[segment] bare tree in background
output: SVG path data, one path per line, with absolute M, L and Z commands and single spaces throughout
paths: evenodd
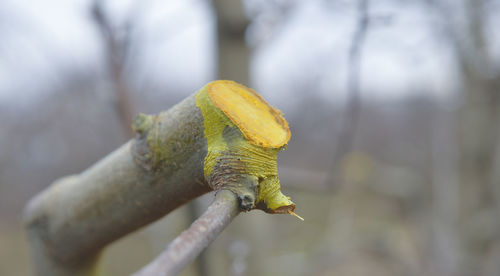
M 96 268 L 96 262 L 103 247 L 122 236 L 135 230 L 159 218 L 199 195 L 215 190 L 216 198 L 207 211 L 173 242 L 162 255 L 137 275 L 169 275 L 176 274 L 196 257 L 231 221 L 239 212 L 258 208 L 270 213 L 285 213 L 294 214 L 295 204 L 280 192 L 276 160 L 278 152 L 285 146 L 291 135 L 288 125 L 279 111 L 273 108 L 252 90 L 232 81 L 213 81 L 166 112 L 151 116 L 142 114 L 135 119 L 133 125 L 136 137 L 82 173 L 62 178 L 32 199 L 26 207 L 24 216 L 37 275 L 91 275 Z M 215 106 L 228 96 L 227 90 L 244 99 L 221 107 Z M 267 131 L 279 133 L 278 138 L 266 143 L 269 136 Z M 241 119 L 230 116 L 250 111 L 252 115 Z M 252 124 L 253 136 L 245 136 L 248 124 Z M 262 128 L 260 124 L 266 120 L 268 127 Z M 258 195 L 266 200 L 259 201 Z
M 497 232 L 479 232 L 473 229 L 484 228 L 495 228 L 492 224 L 480 219 L 483 214 L 490 212 L 500 215 L 500 176 L 499 172 L 500 168 L 500 93 L 500 67 L 494 63 L 489 39 L 486 33 L 486 23 L 489 17 L 487 5 L 489 1 L 477 0 L 465 0 L 451 3 L 446 1 L 433 0 L 428 2 L 431 6 L 444 21 L 444 30 L 449 36 L 456 58 L 462 78 L 462 103 L 458 114 L 459 160 L 458 164 L 460 183 L 457 198 L 453 200 L 459 208 L 455 227 L 458 227 L 460 243 L 453 246 L 457 252 L 459 260 L 455 265 L 442 272 L 448 275 L 468 275 L 468 271 L 473 271 L 473 274 L 486 273 L 484 264 L 499 248 L 500 237 Z M 450 230 L 454 232 L 455 228 L 451 226 Z M 448 193 L 455 194 L 450 189 Z
M 226 0 L 213 0 L 213 4 L 215 8 L 217 19 L 218 64 L 218 79 L 230 79 L 244 84 L 249 85 L 249 65 L 250 51 L 246 44 L 245 37 L 246 30 L 250 21 L 245 14 L 242 1 Z
M 460 112 L 460 164 L 462 197 L 463 232 L 466 243 L 472 242 L 476 246 L 468 246 L 466 259 L 471 263 L 464 263 L 473 271 L 480 271 L 485 256 L 492 252 L 490 246 L 495 246 L 494 241 L 499 241 L 500 237 L 497 230 L 493 235 L 489 233 L 480 234 L 470 228 L 472 223 L 479 227 L 486 222 L 479 221 L 475 222 L 471 221 L 467 222 L 468 218 L 478 218 L 483 212 L 492 211 L 500 216 L 500 196 L 498 186 L 500 181 L 497 177 L 499 168 L 494 166 L 497 162 L 495 153 L 499 146 L 500 117 L 500 72 L 498 65 L 492 64 L 493 58 L 488 46 L 487 36 L 485 32 L 486 6 L 486 1 L 480 0 L 465 0 L 464 5 L 466 25 L 464 30 L 455 32 L 456 36 L 463 31 L 466 35 L 465 39 L 455 38 L 456 55 L 460 63 L 464 84 L 464 102 Z M 486 224 L 481 227 L 488 227 Z
M 369 4 L 369 0 L 358 0 L 358 18 L 355 31 L 352 38 L 348 54 L 348 65 L 347 92 L 348 100 L 346 109 L 347 111 L 344 117 L 338 139 L 334 149 L 335 150 L 327 179 L 327 186 L 334 186 L 334 176 L 338 171 L 337 167 L 342 159 L 352 148 L 358 124 L 361 111 L 361 103 L 360 86 L 361 78 L 360 74 L 362 51 L 370 25 Z
M 113 25 L 109 17 L 106 12 L 102 1 L 97 0 L 93 2 L 91 9 L 92 16 L 102 38 L 105 57 L 105 62 L 108 69 L 108 73 L 116 96 L 116 102 L 115 107 L 124 133 L 127 138 L 133 137 L 134 133 L 131 127 L 132 123 L 132 119 L 135 114 L 135 108 L 131 100 L 131 87 L 127 79 L 125 68 L 128 54 L 131 43 L 131 34 L 132 16 L 126 19 L 125 23 L 119 28 Z

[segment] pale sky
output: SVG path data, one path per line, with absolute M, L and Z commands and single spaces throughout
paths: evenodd
M 0 46 L 0 103 L 22 104 L 27 101 L 41 97 L 50 91 L 51 85 L 57 85 L 59 74 L 69 67 L 99 71 L 98 61 L 102 60 L 97 32 L 89 19 L 88 7 L 90 2 L 82 0 L 50 0 L 40 1 L 18 0 L 4 0 L 0 6 L 0 31 L 2 39 Z M 324 1 L 295 1 L 299 6 L 288 14 L 285 20 L 278 19 L 260 14 L 264 19 L 253 25 L 249 34 L 249 39 L 254 48 L 251 72 L 254 87 L 269 98 L 278 97 L 297 86 L 296 81 L 317 81 L 316 92 L 332 100 L 343 99 L 345 94 L 347 54 L 357 19 L 357 12 L 354 1 L 340 0 L 326 6 Z M 458 88 L 453 53 L 438 37 L 438 33 L 433 26 L 435 20 L 423 6 L 410 1 L 371 0 L 370 14 L 376 20 L 370 27 L 363 51 L 361 88 L 366 98 L 391 99 L 404 97 L 414 93 L 427 93 L 439 97 L 445 97 Z M 141 75 L 135 76 L 141 85 L 153 82 L 174 84 L 194 89 L 213 78 L 214 21 L 211 8 L 206 1 L 198 0 L 143 1 L 139 2 L 114 0 L 106 2 L 115 19 L 121 20 L 129 11 L 129 3 L 135 3 L 134 11 L 141 16 L 136 20 L 142 47 L 137 60 Z M 265 2 L 257 0 L 247 0 L 246 5 L 255 12 Z M 492 43 L 499 46 L 498 37 Z

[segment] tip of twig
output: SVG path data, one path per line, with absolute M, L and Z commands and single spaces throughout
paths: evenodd
M 296 217 L 302 221 L 304 221 L 304 218 L 303 218 L 297 214 L 290 210 L 287 212 L 291 215 L 295 216 Z

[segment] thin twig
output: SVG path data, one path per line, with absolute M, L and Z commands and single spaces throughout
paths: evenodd
M 210 275 L 209 270 L 209 265 L 207 255 L 207 250 L 203 249 L 199 254 L 193 263 L 196 268 L 196 272 L 195 275 L 200 276 L 208 276 Z M 195 221 L 202 213 L 202 209 L 198 206 L 201 205 L 199 201 L 197 201 L 201 199 L 195 199 L 188 204 L 187 209 L 188 211 L 186 216 L 189 218 L 189 221 Z
M 360 68 L 362 49 L 367 34 L 370 21 L 368 10 L 369 8 L 369 0 L 359 0 L 359 8 L 358 6 L 359 15 L 357 27 L 352 39 L 349 51 L 348 62 L 348 70 L 347 89 L 349 97 L 347 105 L 348 114 L 345 115 L 340 133 L 333 157 L 331 166 L 327 178 L 327 186 L 332 185 L 335 168 L 344 155 L 349 152 L 352 146 L 360 115 L 361 108 L 360 87 L 359 89 L 360 79 Z
M 159 255 L 156 259 L 133 275 L 136 276 L 145 276 L 176 275 L 188 264 L 222 232 L 239 212 L 238 202 L 235 194 L 229 191 L 222 190 L 217 193 L 214 201 L 208 208 L 202 216 L 196 220 L 193 224 L 170 243 L 165 251 Z

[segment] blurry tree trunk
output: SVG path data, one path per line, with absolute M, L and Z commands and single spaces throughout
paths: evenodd
M 217 18 L 217 31 L 218 53 L 218 78 L 233 80 L 249 86 L 249 59 L 250 51 L 246 45 L 245 34 L 249 21 L 245 14 L 242 1 L 238 0 L 213 0 Z
M 468 22 L 468 39 L 466 45 L 457 45 L 464 84 L 464 101 L 460 112 L 461 126 L 461 146 L 462 162 L 461 166 L 463 182 L 473 189 L 481 189 L 474 192 L 477 196 L 467 203 L 471 206 L 477 206 L 491 201 L 490 187 L 485 186 L 489 183 L 499 181 L 490 179 L 493 170 L 494 154 L 498 141 L 500 101 L 500 73 L 491 62 L 493 60 L 489 53 L 485 39 L 482 5 L 483 1 L 467 0 L 465 8 Z M 483 194 L 477 193 L 483 190 Z
M 455 114 L 450 114 L 442 111 L 435 113 L 432 125 L 431 141 L 432 179 L 432 202 L 431 209 L 432 220 L 431 227 L 433 234 L 430 241 L 430 247 L 433 253 L 432 259 L 435 260 L 430 268 L 432 274 L 446 276 L 452 276 L 459 275 L 460 267 L 460 263 L 463 257 L 463 244 L 461 243 L 459 227 L 460 217 L 460 183 L 458 165 L 458 140 L 456 136 L 456 126 L 457 124 Z
M 335 145 L 334 152 L 327 179 L 326 185 L 333 187 L 337 182 L 345 182 L 341 177 L 342 173 L 339 172 L 339 165 L 343 158 L 347 156 L 352 149 L 357 131 L 361 113 L 362 106 L 361 99 L 361 71 L 362 53 L 370 25 L 370 17 L 369 10 L 370 0 L 358 0 L 357 8 L 358 16 L 355 30 L 350 43 L 348 55 L 348 62 L 347 66 L 348 70 L 346 89 L 348 98 L 346 106 L 346 110 L 340 131 L 338 139 Z
M 493 211 L 500 215 L 498 207 L 500 196 L 496 187 L 500 182 L 495 164 L 499 164 L 495 152 L 499 146 L 500 116 L 500 71 L 492 64 L 493 58 L 490 53 L 487 44 L 484 23 L 486 15 L 484 9 L 485 2 L 481 0 L 464 0 L 464 16 L 466 24 L 464 28 L 455 32 L 455 46 L 463 78 L 463 104 L 459 112 L 460 135 L 460 162 L 462 205 L 462 233 L 468 246 L 466 260 L 470 263 L 480 264 L 488 249 L 488 245 L 500 238 L 498 234 L 479 233 L 471 228 L 472 224 L 476 227 L 491 227 L 491 225 L 477 225 L 482 221 L 474 222 L 478 215 L 487 211 Z M 481 271 L 480 267 L 468 267 L 474 271 Z M 465 33 L 465 39 L 457 35 Z
M 485 23 L 489 15 L 485 5 L 488 1 L 480 0 L 463 0 L 459 1 L 427 0 L 444 20 L 444 26 L 450 37 L 461 75 L 462 93 L 462 100 L 458 115 L 459 160 L 458 164 L 460 181 L 459 192 L 459 222 L 455 231 L 459 231 L 461 246 L 456 247 L 461 257 L 459 267 L 454 269 L 460 275 L 483 274 L 483 262 L 487 259 L 492 246 L 500 240 L 500 235 L 496 221 L 485 220 L 483 215 L 493 213 L 495 218 L 500 215 L 500 140 L 500 72 L 498 64 L 493 64 L 494 59 L 487 45 L 491 45 L 485 30 Z M 479 229 L 496 229 L 496 231 L 476 231 Z M 459 12 L 450 14 L 450 10 Z

